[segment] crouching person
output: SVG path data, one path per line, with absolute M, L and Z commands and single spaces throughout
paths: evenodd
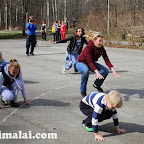
M 84 121 L 83 119 L 82 126 L 88 131 L 92 131 L 94 132 L 95 140 L 102 141 L 105 139 L 99 134 L 98 129 L 98 122 L 100 122 L 104 120 L 109 119 L 112 117 L 114 122 L 115 128 L 118 133 L 124 133 L 127 131 L 123 129 L 119 129 L 118 116 L 117 112 L 115 108 L 120 108 L 122 105 L 122 99 L 120 93 L 116 91 L 112 91 L 107 94 L 104 93 L 94 92 L 83 98 L 80 103 L 80 108 L 81 112 L 87 116 L 88 116 Z
M 18 63 L 16 59 L 12 59 L 12 60 L 9 61 L 11 62 L 5 62 L 1 65 L 0 72 L 0 89 L 1 101 L 1 105 L 5 106 L 5 105 L 9 104 L 13 107 L 17 107 L 19 106 L 17 102 L 17 98 L 19 90 L 21 90 L 23 98 L 24 98 L 24 102 L 29 105 L 31 105 L 31 104 L 26 98 L 26 94 L 24 86 L 23 77 L 22 79 L 22 74 L 19 63 Z

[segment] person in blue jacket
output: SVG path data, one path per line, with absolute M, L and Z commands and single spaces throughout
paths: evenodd
M 34 24 L 34 20 L 33 16 L 30 16 L 27 24 L 26 25 L 27 32 L 26 47 L 26 53 L 28 57 L 30 55 L 28 54 L 33 55 L 34 55 L 33 51 L 34 53 L 34 49 L 36 42 L 36 35 L 35 31 L 37 28 L 37 26 L 35 22 Z M 29 54 L 29 48 L 31 44 L 31 50 Z

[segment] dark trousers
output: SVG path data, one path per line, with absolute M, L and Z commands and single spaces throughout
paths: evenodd
M 60 28 L 58 28 L 56 32 L 56 41 L 61 40 Z
M 54 43 L 56 40 L 56 33 L 54 33 Z
M 82 99 L 79 106 L 81 111 L 81 112 L 87 116 L 87 118 L 82 121 L 88 125 L 86 126 L 90 126 L 91 128 L 92 124 L 92 118 L 94 109 L 88 105 L 86 105 L 83 101 L 82 103 Z M 108 110 L 105 110 L 105 108 L 99 116 L 98 121 L 99 122 L 100 122 L 104 120 L 109 119 L 112 117 L 112 111 Z
M 29 48 L 31 44 L 31 49 L 30 53 L 33 53 L 34 52 L 34 48 L 36 43 L 36 36 L 34 35 L 29 35 L 28 37 L 27 35 L 26 44 L 26 54 L 29 54 Z
M 42 32 L 42 40 L 45 40 L 46 42 L 46 32 Z
M 66 25 L 66 31 L 68 31 L 68 25 Z

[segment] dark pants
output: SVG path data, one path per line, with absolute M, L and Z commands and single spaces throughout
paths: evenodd
M 33 53 L 34 52 L 34 48 L 36 43 L 36 36 L 34 35 L 29 35 L 28 37 L 27 35 L 26 44 L 26 54 L 29 54 L 29 48 L 31 44 L 31 49 L 30 53 Z
M 42 40 L 45 40 L 46 42 L 46 32 L 42 32 Z
M 66 31 L 68 31 L 68 25 L 66 25 Z
M 82 103 L 82 99 L 79 106 L 81 111 L 81 112 L 87 116 L 89 116 L 87 118 L 82 121 L 88 125 L 86 126 L 90 126 L 91 128 L 92 124 L 92 120 L 93 112 L 94 109 L 88 105 L 86 105 L 83 101 Z M 98 121 L 99 122 L 100 122 L 104 120 L 109 119 L 112 117 L 112 111 L 108 110 L 105 110 L 105 108 L 99 116 Z
M 54 33 L 54 43 L 56 40 L 56 33 Z
M 75 29 L 75 24 L 73 24 L 73 28 Z
M 58 28 L 56 32 L 56 41 L 61 40 L 60 28 Z

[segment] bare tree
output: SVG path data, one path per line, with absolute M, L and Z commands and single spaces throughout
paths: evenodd
M 58 19 L 57 8 L 57 0 L 55 0 L 55 18 Z
M 67 6 L 66 0 L 64 0 L 64 20 L 65 20 L 67 16 L 66 15 L 66 4 Z
M 45 1 L 47 2 L 47 12 L 46 23 L 48 24 L 48 28 L 50 25 L 50 18 L 49 11 L 50 13 L 49 6 L 49 0 Z
M 19 0 L 17 0 L 16 11 L 16 26 L 18 26 L 18 18 L 19 8 L 18 10 L 19 6 Z
M 26 0 L 22 0 L 22 6 L 23 20 L 23 25 L 22 32 L 23 30 L 23 35 L 25 35 L 25 31 L 26 19 L 26 11 L 27 13 L 26 7 L 26 3 L 27 1 Z
M 0 29 L 2 25 L 1 20 L 2 22 L 1 13 L 1 3 L 0 6 Z
M 5 9 L 4 14 L 5 27 L 5 30 L 8 29 L 8 1 L 6 0 L 4 0 Z

